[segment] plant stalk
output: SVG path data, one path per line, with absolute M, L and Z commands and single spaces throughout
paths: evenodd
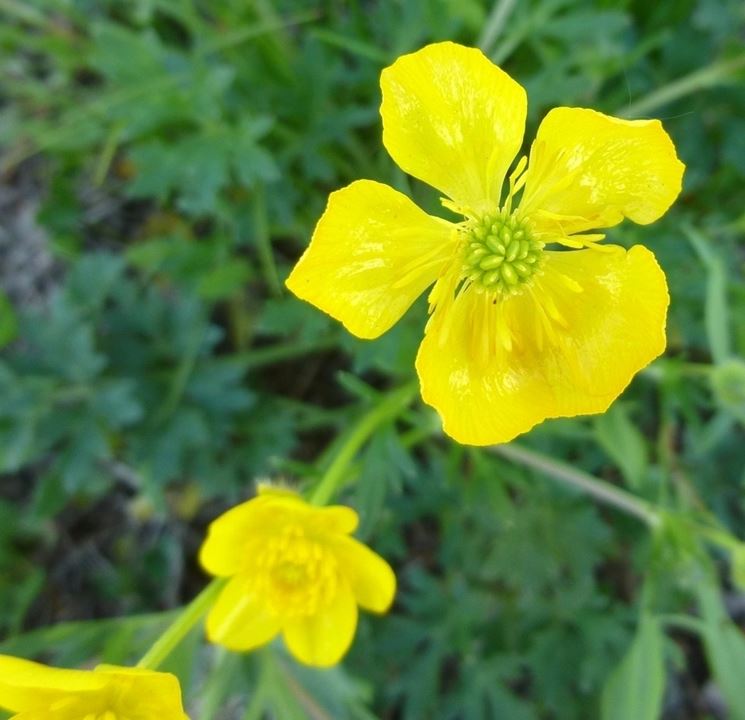
M 365 415 L 361 419 L 350 433 L 345 442 L 310 495 L 309 502 L 315 505 L 326 505 L 335 494 L 344 479 L 346 470 L 356 454 L 368 438 L 380 425 L 396 416 L 403 409 L 410 404 L 418 389 L 418 383 L 414 381 L 388 394 Z
M 156 670 L 167 659 L 172 652 L 203 617 L 226 583 L 226 578 L 215 578 L 185 607 L 173 622 L 153 644 L 136 666 L 143 669 Z
M 552 458 L 515 444 L 493 446 L 489 449 L 496 454 L 537 471 L 563 484 L 576 488 L 600 502 L 633 516 L 653 528 L 660 524 L 660 516 L 647 502 L 625 491 L 611 485 L 591 475 Z

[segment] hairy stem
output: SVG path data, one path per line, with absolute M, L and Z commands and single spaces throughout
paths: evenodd
M 569 465 L 521 446 L 512 444 L 495 446 L 489 449 L 496 454 L 537 471 L 555 480 L 580 490 L 598 501 L 635 517 L 651 527 L 656 527 L 660 521 L 659 514 L 645 501 L 629 493 Z
M 645 115 L 663 105 L 677 99 L 697 92 L 703 89 L 727 82 L 737 71 L 745 67 L 745 52 L 729 60 L 718 62 L 697 70 L 650 93 L 620 110 L 618 114 L 624 117 L 637 117 L 641 115 Z

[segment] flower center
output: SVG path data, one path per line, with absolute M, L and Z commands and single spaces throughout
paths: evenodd
M 286 617 L 311 616 L 333 599 L 337 589 L 338 568 L 334 557 L 323 545 L 307 535 L 303 527 L 297 526 L 287 526 L 279 534 L 268 541 L 262 550 L 258 563 L 260 571 L 258 579 L 259 589 L 272 609 L 278 614 Z
M 542 258 L 544 243 L 533 238 L 528 223 L 503 210 L 472 221 L 467 228 L 467 241 L 464 252 L 465 276 L 478 287 L 484 290 L 513 293 L 530 280 L 542 263 Z

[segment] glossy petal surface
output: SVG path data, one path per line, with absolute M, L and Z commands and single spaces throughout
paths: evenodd
M 326 608 L 314 615 L 291 620 L 284 626 L 284 638 L 290 652 L 303 663 L 319 667 L 326 667 L 337 664 L 350 647 L 356 630 L 358 614 L 355 599 L 352 591 L 346 584 L 342 584 L 334 599 Z
M 608 253 L 591 250 L 548 253 L 544 272 L 532 290 L 493 306 L 487 294 L 464 292 L 448 306 L 436 310 L 418 354 L 417 365 L 424 400 L 440 412 L 446 433 L 463 444 L 483 445 L 507 442 L 546 418 L 603 412 L 628 384 L 635 373 L 664 351 L 666 310 L 669 302 L 665 278 L 652 253 L 639 245 L 627 252 L 620 248 Z
M 81 718 L 129 717 L 141 720 L 189 720 L 183 711 L 180 688 L 177 678 L 170 674 L 135 668 L 101 665 L 92 671 L 70 670 L 54 668 L 37 663 L 0 655 L 0 707 L 18 713 L 21 720 L 77 720 Z
M 550 111 L 541 123 L 531 150 L 525 190 L 520 206 L 521 212 L 540 221 L 540 230 L 559 235 L 616 225 L 625 217 L 637 223 L 647 224 L 656 220 L 665 213 L 680 192 L 684 166 L 677 157 L 673 143 L 658 120 L 625 120 L 605 115 L 590 109 L 561 107 Z
M 48 707 L 51 702 L 70 693 L 94 693 L 106 686 L 106 679 L 91 672 L 53 668 L 39 663 L 0 654 L 0 708 L 14 712 L 18 712 Z
M 505 173 L 521 146 L 525 124 L 527 100 L 524 89 L 478 50 L 447 42 L 427 46 L 416 52 L 400 57 L 381 73 L 383 142 L 390 155 L 403 170 L 436 188 L 461 206 L 477 209 L 486 204 L 498 202 Z
M 389 609 L 394 597 L 396 589 L 396 580 L 395 575 L 389 564 L 380 556 L 358 541 L 352 538 L 341 538 L 334 545 L 334 551 L 343 572 L 353 592 L 358 604 L 365 609 L 373 612 L 382 613 Z
M 453 230 L 449 223 L 426 214 L 404 195 L 381 183 L 361 180 L 331 194 L 325 211 L 317 225 L 310 244 L 286 281 L 287 287 L 295 294 L 342 322 L 351 333 L 363 338 L 375 338 L 390 328 L 437 277 L 453 251 Z
M 281 490 L 260 488 L 258 497 L 230 509 L 210 524 L 207 537 L 200 550 L 200 562 L 207 571 L 216 576 L 228 576 L 241 572 L 245 567 L 250 544 L 256 539 L 284 523 L 290 522 L 302 515 L 302 521 L 324 532 L 350 533 L 357 527 L 358 517 L 355 511 L 345 506 L 335 506 L 316 508 L 307 505 L 293 492 Z
M 279 632 L 281 625 L 280 619 L 266 607 L 265 603 L 253 591 L 249 582 L 244 578 L 239 576 L 231 579 L 208 614 L 206 626 L 208 639 L 212 642 L 220 644 L 232 650 L 249 650 L 260 646 L 268 642 Z
M 180 685 L 176 676 L 169 673 L 106 665 L 101 665 L 95 668 L 95 673 L 103 676 L 116 687 L 119 694 L 120 712 L 124 712 L 130 717 L 152 720 L 189 720 L 183 711 Z

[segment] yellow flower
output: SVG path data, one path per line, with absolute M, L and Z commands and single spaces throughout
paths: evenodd
M 16 713 L 13 717 L 19 720 L 188 720 L 183 710 L 178 679 L 170 674 L 137 669 L 103 665 L 89 671 L 60 669 L 0 654 L 0 708 Z
M 350 647 L 357 624 L 357 605 L 372 612 L 383 613 L 390 607 L 395 591 L 396 581 L 392 570 L 385 560 L 349 535 L 357 527 L 358 515 L 350 508 L 341 506 L 313 507 L 293 492 L 264 486 L 259 489 L 259 496 L 228 511 L 211 524 L 200 554 L 202 566 L 213 575 L 231 578 L 207 617 L 207 632 L 209 640 L 233 650 L 249 650 L 265 644 L 281 632 L 289 651 L 303 663 L 323 667 L 337 663 Z
M 508 441 L 546 418 L 603 412 L 637 372 L 664 350 L 668 296 L 665 278 L 652 253 L 640 245 L 625 249 L 598 243 L 605 236 L 587 231 L 614 226 L 625 217 L 641 225 L 653 222 L 667 210 L 679 193 L 684 168 L 659 120 L 620 120 L 589 109 L 560 107 L 549 112 L 540 125 L 528 159 L 523 156 L 507 179 L 507 173 L 522 144 L 527 103 L 524 89 L 477 50 L 444 41 L 400 58 L 381 73 L 383 143 L 400 168 L 444 193 L 443 205 L 465 217 L 455 224 L 426 214 L 404 195 L 383 184 L 363 179 L 332 193 L 309 246 L 286 282 L 291 291 L 341 321 L 352 334 L 373 339 L 389 329 L 427 287 L 435 283 L 429 298 L 431 315 L 416 361 L 423 399 L 439 411 L 446 432 L 461 443 L 481 445 Z

